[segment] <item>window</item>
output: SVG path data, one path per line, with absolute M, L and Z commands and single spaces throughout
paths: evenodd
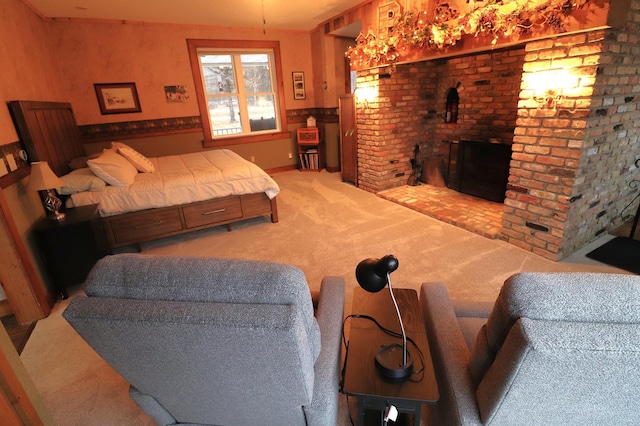
M 190 59 L 196 87 L 196 92 L 205 134 L 205 146 L 225 145 L 286 137 L 290 136 L 286 129 L 286 110 L 284 106 L 280 65 L 279 46 L 277 42 L 207 40 L 188 40 Z
M 450 88 L 447 93 L 446 105 L 445 112 L 445 123 L 457 123 L 458 118 L 459 100 L 459 94 L 457 88 Z

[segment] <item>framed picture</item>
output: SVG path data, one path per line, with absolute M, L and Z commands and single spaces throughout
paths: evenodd
M 292 76 L 294 93 L 294 99 L 298 100 L 307 98 L 306 97 L 304 77 L 304 72 L 297 71 L 299 72 L 292 72 Z
M 94 86 L 100 108 L 102 114 L 130 113 L 141 112 L 141 109 L 136 88 L 135 83 L 103 83 L 99 84 L 94 84 Z
M 189 99 L 189 95 L 186 86 L 182 85 L 178 85 L 174 86 L 164 86 L 165 93 L 165 97 L 168 103 L 185 102 Z

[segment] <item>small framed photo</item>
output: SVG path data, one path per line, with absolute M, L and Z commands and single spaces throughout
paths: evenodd
M 135 83 L 101 83 L 94 85 L 100 109 L 102 114 L 132 113 L 141 112 L 141 109 Z
M 174 86 L 164 86 L 165 93 L 165 97 L 168 103 L 174 103 L 185 102 L 189 99 L 189 95 L 186 86 L 182 85 L 176 85 Z
M 292 72 L 292 76 L 294 95 L 294 99 L 298 100 L 305 99 L 306 97 L 304 77 L 304 72 L 299 71 L 295 72 Z

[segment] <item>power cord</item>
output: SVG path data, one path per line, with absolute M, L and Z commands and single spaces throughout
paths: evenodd
M 380 330 L 389 335 L 398 338 L 402 338 L 402 333 L 391 330 L 384 327 L 372 316 L 360 314 L 350 314 L 344 318 L 341 331 L 343 343 L 345 350 L 345 355 L 341 373 L 340 388 L 343 392 L 344 378 L 346 366 L 346 361 L 349 347 L 345 334 L 345 326 L 348 319 L 355 318 L 364 319 L 373 322 Z M 420 382 L 425 377 L 423 375 L 425 368 L 424 356 L 421 350 L 412 338 L 407 335 L 407 342 L 411 343 L 417 352 L 420 360 L 421 368 L 412 371 L 412 376 L 409 380 L 413 382 Z M 414 378 L 415 375 L 421 375 L 420 377 Z
M 349 397 L 344 391 L 344 380 L 346 368 L 346 361 L 349 349 L 349 342 L 347 342 L 345 334 L 345 326 L 348 319 L 355 318 L 364 319 L 373 322 L 380 330 L 389 335 L 398 338 L 402 338 L 402 333 L 391 330 L 384 327 L 372 316 L 360 314 L 350 314 L 343 319 L 341 334 L 345 351 L 345 355 L 342 367 L 339 386 L 341 393 L 345 394 L 347 408 L 351 425 L 354 426 L 354 422 L 349 407 Z M 416 382 L 420 382 L 424 377 L 425 364 L 424 359 L 424 355 L 413 339 L 407 336 L 407 342 L 411 343 L 416 350 L 421 364 L 421 368 L 412 371 L 412 375 L 422 375 L 418 378 L 410 378 L 409 381 Z M 392 405 L 388 405 L 383 416 L 383 426 L 387 426 L 389 420 L 395 422 L 398 415 L 397 408 Z

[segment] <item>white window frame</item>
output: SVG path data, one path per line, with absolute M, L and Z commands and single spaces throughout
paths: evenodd
M 189 53 L 203 129 L 205 147 L 279 139 L 290 136 L 287 130 L 286 112 L 280 57 L 279 43 L 267 41 L 227 40 L 188 40 Z M 231 96 L 238 96 L 238 103 L 241 113 L 242 133 L 227 135 L 214 135 L 209 114 L 208 101 L 211 97 L 222 96 L 229 96 L 229 94 L 220 95 L 206 94 L 202 64 L 200 59 L 201 55 L 218 55 L 230 55 L 235 59 L 234 68 L 236 83 L 236 93 Z M 250 132 L 250 127 L 240 59 L 240 54 L 266 54 L 270 57 L 269 62 L 272 81 L 272 92 L 265 92 L 274 96 L 276 129 Z

